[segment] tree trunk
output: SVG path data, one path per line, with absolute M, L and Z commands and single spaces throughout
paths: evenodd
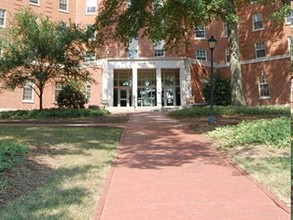
M 38 97 L 39 95 L 39 109 L 42 110 L 43 108 L 43 92 L 44 88 L 42 88 L 44 87 L 40 88 L 40 91 Z
M 229 44 L 231 53 L 230 60 L 231 83 L 231 105 L 234 106 L 245 106 L 246 102 L 244 96 L 242 80 L 242 75 L 240 62 L 239 53 L 238 35 L 237 32 L 237 23 L 233 23 L 235 24 L 230 25 Z

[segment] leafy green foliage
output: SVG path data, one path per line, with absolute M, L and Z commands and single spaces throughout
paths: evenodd
M 216 116 L 229 115 L 276 115 L 289 116 L 290 114 L 290 109 L 289 107 L 277 106 L 267 106 L 249 107 L 245 107 L 223 106 L 214 106 L 214 111 Z M 209 116 L 210 112 L 210 107 L 208 106 L 205 106 L 201 107 L 192 107 L 174 111 L 170 112 L 169 114 L 171 117 L 180 118 L 196 117 Z
M 215 137 L 221 140 L 226 144 L 230 146 L 242 145 L 247 144 L 264 144 L 270 147 L 275 148 L 285 148 L 289 146 L 291 142 L 290 137 L 291 132 L 290 125 L 290 117 L 281 117 L 270 120 L 268 120 L 244 121 L 234 126 L 217 127 L 216 130 L 209 132 L 209 136 Z
M 41 110 L 26 110 L 10 111 L 6 111 L 0 112 L 0 119 L 37 119 L 58 118 L 70 118 L 87 117 L 94 116 L 92 117 L 100 116 L 104 116 L 109 114 L 110 113 L 106 110 L 94 109 L 45 109 Z
M 224 106 L 232 104 L 231 103 L 231 89 L 230 80 L 225 79 L 219 74 L 215 74 L 214 79 L 214 84 L 213 82 L 214 88 L 214 104 L 216 105 L 220 105 Z M 210 82 L 204 85 L 203 86 L 203 94 L 207 103 L 210 103 L 210 90 L 211 84 Z
M 82 83 L 79 83 L 75 81 L 71 81 L 73 82 L 70 82 L 62 88 L 57 98 L 57 103 L 60 108 L 84 108 L 85 103 L 87 102 L 85 94 L 82 90 L 84 90 Z
M 40 100 L 40 109 L 42 109 L 42 98 L 45 86 L 49 82 L 71 78 L 75 79 L 88 80 L 90 79 L 88 71 L 82 68 L 80 64 L 83 60 L 83 55 L 85 50 L 84 43 L 86 43 L 89 33 L 82 30 L 81 27 L 70 22 L 68 25 L 61 23 L 56 23 L 51 21 L 47 18 L 36 14 L 30 9 L 25 9 L 15 14 L 9 27 L 2 30 L 0 34 L 1 44 L 1 48 L 4 52 L 2 57 L 0 57 L 0 75 L 5 86 L 13 90 L 17 87 L 23 87 L 28 81 L 34 84 L 33 88 Z
M 28 153 L 28 148 L 25 146 L 21 144 L 17 144 L 10 141 L 0 141 L 0 188 L 4 189 L 8 188 L 9 184 L 8 179 L 4 178 L 3 173 L 4 171 L 8 171 L 21 164 L 24 163 L 26 154 Z
M 0 141 L 0 171 L 3 172 L 4 170 L 8 170 L 12 168 L 14 164 L 16 164 L 24 161 L 24 155 L 28 152 L 28 148 L 21 144 L 17 144 L 9 141 Z

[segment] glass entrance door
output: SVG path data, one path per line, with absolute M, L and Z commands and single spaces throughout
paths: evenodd
M 119 96 L 118 107 L 129 107 L 130 105 L 130 95 L 129 88 L 121 88 L 120 86 L 119 91 Z
M 176 105 L 175 102 L 176 104 L 175 95 L 174 97 L 175 93 L 175 88 L 173 87 L 167 87 L 167 86 L 163 88 L 164 99 L 163 97 L 164 106 L 172 106 Z
M 180 89 L 179 70 L 177 69 L 173 69 L 167 70 L 169 69 L 163 69 L 162 72 L 162 105 L 165 106 L 181 106 Z

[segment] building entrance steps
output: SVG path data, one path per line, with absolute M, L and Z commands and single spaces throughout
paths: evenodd
M 262 189 L 250 180 L 217 151 L 204 142 L 201 136 L 192 132 L 184 125 L 173 119 L 168 118 L 163 112 L 150 112 L 146 113 L 134 113 L 131 121 L 126 129 L 118 150 L 117 161 L 96 210 L 95 219 L 108 220 L 167 220 L 171 219 L 218 220 L 289 220 L 290 214 L 276 204 Z

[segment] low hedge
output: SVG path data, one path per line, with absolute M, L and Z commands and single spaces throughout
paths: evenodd
M 73 118 L 97 116 L 104 116 L 109 114 L 109 111 L 105 110 L 97 109 L 45 109 L 41 110 L 24 110 L 10 111 L 6 111 L 0 112 L 0 119 L 16 119 L 14 120 L 21 119 L 38 119 L 59 118 Z
M 225 106 L 214 106 L 214 109 L 215 115 L 221 116 L 222 115 L 263 115 L 263 116 L 267 115 L 271 115 L 290 116 L 290 107 L 282 106 L 261 106 L 253 107 L 247 106 L 243 107 Z M 210 106 L 202 106 L 200 107 L 190 107 L 175 111 L 169 112 L 169 116 L 177 118 L 199 117 L 208 116 L 209 116 L 210 112 Z

